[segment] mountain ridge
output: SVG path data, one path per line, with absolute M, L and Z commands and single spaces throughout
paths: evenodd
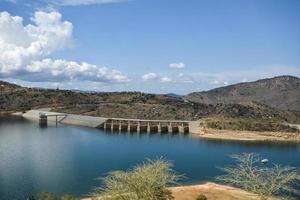
M 251 82 L 239 83 L 232 85 L 221 87 L 206 91 L 200 92 L 194 92 L 189 94 L 184 97 L 184 99 L 191 102 L 208 104 L 212 104 L 214 105 L 220 103 L 230 104 L 231 103 L 239 103 L 248 102 L 252 101 L 264 104 L 284 110 L 287 110 L 300 112 L 300 78 L 293 76 L 286 75 L 284 76 L 278 76 L 271 78 L 262 79 L 255 81 Z
M 262 119 L 267 120 L 271 119 L 292 122 L 300 121 L 299 113 L 295 111 L 289 111 L 270 106 L 269 102 L 263 103 L 246 97 L 244 101 L 234 102 L 217 99 L 219 101 L 207 103 L 199 101 L 199 98 L 189 100 L 190 95 L 184 96 L 153 94 L 148 94 L 140 92 L 105 92 L 89 93 L 77 91 L 53 89 L 32 88 L 19 86 L 5 82 L 0 82 L 4 87 L 0 87 L 0 113 L 22 111 L 47 107 L 52 109 L 53 111 L 104 117 L 114 117 L 144 119 L 161 119 L 196 120 L 207 117 L 228 117 L 254 119 Z M 283 89 L 287 89 L 286 84 L 281 82 L 289 81 L 289 79 L 293 79 L 297 80 L 292 88 L 298 88 L 298 77 L 283 77 L 282 80 L 277 80 Z M 217 94 L 222 93 L 225 89 L 215 88 Z M 260 83 L 267 85 L 271 88 L 273 83 L 265 83 L 263 79 Z M 299 105 L 298 101 L 293 102 Z M 242 85 L 247 85 L 247 83 L 242 83 Z M 230 88 L 235 86 L 227 86 Z

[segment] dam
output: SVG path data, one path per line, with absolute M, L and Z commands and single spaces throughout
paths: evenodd
M 113 131 L 115 130 L 133 132 L 145 132 L 149 133 L 154 132 L 161 133 L 165 132 L 172 133 L 178 132 L 179 133 L 188 133 L 189 131 L 189 122 L 191 121 L 170 120 L 153 120 L 135 119 L 113 118 L 109 118 L 100 126 L 105 130 L 109 130 Z
M 54 112 L 51 112 L 43 110 L 30 110 L 23 114 L 22 117 L 34 120 L 39 121 L 41 126 L 47 126 L 48 120 L 49 122 L 60 123 L 70 125 L 75 125 L 102 129 L 106 131 L 121 131 L 134 132 L 141 133 L 139 132 L 156 133 L 187 133 L 193 133 L 197 134 L 200 133 L 200 121 L 171 120 L 158 120 L 136 119 L 114 118 L 94 117 L 90 116 L 70 114 Z

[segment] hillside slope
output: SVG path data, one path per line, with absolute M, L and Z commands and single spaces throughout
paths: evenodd
M 219 103 L 232 104 L 253 101 L 268 105 L 277 108 L 284 110 L 288 110 L 300 112 L 300 80 L 298 77 L 288 76 L 280 76 L 268 79 L 264 79 L 253 82 L 240 83 L 233 85 L 218 88 L 203 92 L 195 92 L 190 94 L 185 97 L 187 101 L 208 104 L 217 104 Z
M 256 102 L 228 103 L 209 104 L 203 103 L 185 101 L 184 97 L 153 94 L 147 94 L 139 92 L 86 92 L 63 90 L 32 88 L 23 87 L 3 82 L 2 83 L 0 94 L 0 113 L 10 112 L 49 107 L 54 111 L 81 114 L 94 116 L 109 117 L 134 118 L 139 119 L 168 119 L 197 120 L 206 117 L 230 117 L 237 118 L 258 119 L 287 121 L 293 123 L 300 120 L 294 113 L 278 109 Z

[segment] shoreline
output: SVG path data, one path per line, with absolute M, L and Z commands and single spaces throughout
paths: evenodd
M 234 187 L 227 185 L 218 184 L 213 182 L 204 182 L 206 183 L 192 185 L 180 186 L 171 187 L 169 188 L 172 192 L 173 197 L 174 195 L 174 200 L 194 200 L 198 197 L 197 196 L 201 194 L 205 195 L 208 199 L 219 200 L 233 200 L 231 199 L 240 200 L 255 200 L 259 199 L 259 196 L 255 194 L 246 191 L 239 188 Z M 85 197 L 87 198 L 83 198 L 80 200 L 100 200 L 100 198 L 96 198 L 94 199 L 90 197 Z M 275 198 L 270 198 L 270 200 L 278 200 Z
M 190 124 L 190 126 L 195 126 L 195 133 L 191 132 L 189 134 L 191 137 L 209 139 L 224 141 L 232 141 L 255 142 L 272 142 L 277 143 L 275 142 L 288 143 L 295 143 L 300 144 L 300 133 L 284 132 L 266 132 L 239 130 L 222 130 L 206 128 L 200 127 L 196 125 Z M 68 114 L 68 118 L 60 122 L 62 123 L 72 125 L 77 125 L 95 128 L 106 121 L 106 118 L 100 117 L 96 117 L 81 115 Z M 47 113 L 47 111 L 41 109 L 39 110 L 31 110 L 24 113 L 22 112 L 10 111 L 0 112 L 0 116 L 21 116 L 25 118 L 31 119 L 38 120 L 39 112 L 42 111 Z M 49 113 L 55 113 L 53 112 L 48 112 Z M 196 121 L 192 123 L 197 123 Z
M 284 132 L 265 132 L 251 131 L 229 130 L 206 129 L 205 129 L 202 129 L 200 133 L 198 134 L 193 134 L 193 136 L 201 138 L 210 139 L 220 140 L 231 141 L 236 141 L 255 142 L 287 142 L 300 143 L 300 133 Z
M 230 200 L 234 199 L 239 200 L 255 200 L 259 199 L 259 196 L 253 193 L 248 192 L 242 189 L 234 187 L 228 185 L 224 185 L 212 182 L 205 182 L 207 183 L 184 186 L 173 187 L 169 188 L 171 190 L 175 200 L 194 200 L 196 199 L 198 195 L 203 194 L 208 198 L 206 199 L 221 200 Z M 278 200 L 275 198 L 270 198 L 270 200 Z

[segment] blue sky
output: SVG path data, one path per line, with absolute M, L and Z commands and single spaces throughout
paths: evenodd
M 70 89 L 105 91 L 139 91 L 159 93 L 167 93 L 171 92 L 185 94 L 194 91 L 204 90 L 244 81 L 249 81 L 281 75 L 289 75 L 300 76 L 300 1 L 296 0 L 205 0 L 86 0 L 48 0 L 44 1 L 14 0 L 0 0 L 0 26 L 0 45 L 2 40 L 2 50 L 0 46 L 0 78 L 18 83 L 26 86 L 55 87 Z M 14 17 L 18 16 L 23 19 L 22 23 Z

